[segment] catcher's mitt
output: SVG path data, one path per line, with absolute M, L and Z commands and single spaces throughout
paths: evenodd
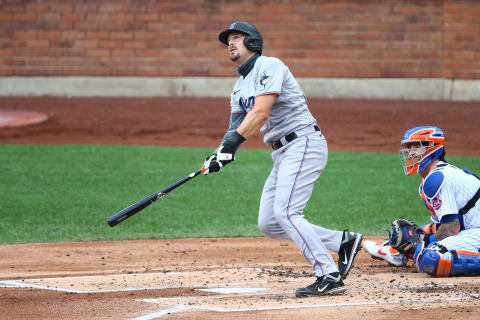
M 395 249 L 404 254 L 413 253 L 419 241 L 419 236 L 426 233 L 417 225 L 407 219 L 401 218 L 392 222 L 391 228 L 389 232 L 389 244 Z M 406 251 L 405 248 L 410 244 L 411 246 Z

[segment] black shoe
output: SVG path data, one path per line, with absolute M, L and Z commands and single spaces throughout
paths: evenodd
M 353 266 L 354 260 L 358 252 L 361 248 L 361 244 L 363 237 L 363 235 L 359 233 L 349 232 L 345 230 L 343 235 L 342 240 L 338 254 L 339 255 L 338 264 L 338 268 L 344 280 Z
M 341 274 L 338 272 L 333 272 L 335 273 L 328 274 L 322 277 L 318 277 L 316 282 L 304 288 L 296 289 L 296 297 L 320 296 L 325 295 L 330 295 L 341 294 L 347 290 L 343 282 Z

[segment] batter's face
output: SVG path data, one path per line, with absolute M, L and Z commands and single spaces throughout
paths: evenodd
M 245 34 L 237 32 L 234 32 L 228 35 L 228 53 L 231 61 L 235 62 L 240 65 L 247 61 L 248 59 L 254 52 L 250 51 L 245 45 L 244 42 Z

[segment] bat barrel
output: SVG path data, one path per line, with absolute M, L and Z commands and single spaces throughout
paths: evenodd
M 164 196 L 169 192 L 173 190 L 195 177 L 201 174 L 203 172 L 200 170 L 195 171 L 182 179 L 171 185 L 143 199 L 120 211 L 107 219 L 107 224 L 112 227 L 125 220 L 138 212 L 142 210 L 157 200 Z
M 142 210 L 158 199 L 158 195 L 161 194 L 157 192 L 141 200 L 122 210 L 112 216 L 107 220 L 107 224 L 112 227 L 133 215 Z

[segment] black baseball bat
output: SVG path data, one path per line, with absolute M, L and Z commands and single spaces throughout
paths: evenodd
M 147 197 L 139 201 L 120 211 L 114 215 L 108 218 L 107 224 L 112 227 L 125 220 L 142 210 L 156 201 L 163 197 L 171 191 L 177 188 L 186 182 L 192 179 L 202 173 L 202 170 L 198 170 L 193 172 L 187 176 L 165 188 L 159 191 L 154 193 Z

